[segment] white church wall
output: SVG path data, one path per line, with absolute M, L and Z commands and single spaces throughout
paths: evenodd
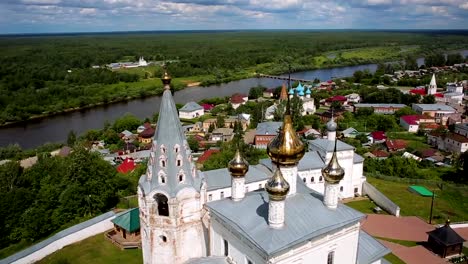
M 222 199 L 227 198 L 232 196 L 231 191 L 231 187 L 229 186 L 230 187 L 207 191 L 207 200 L 208 202 Z M 246 184 L 245 183 L 246 193 L 249 192 L 258 190 L 264 188 L 265 184 L 267 180 L 263 180 L 261 181 L 257 181 Z
M 356 264 L 359 235 L 359 222 L 349 227 L 345 228 L 338 231 L 308 242 L 299 246 L 290 248 L 286 253 L 272 259 L 270 263 L 279 264 L 287 264 L 292 263 L 297 264 L 320 263 L 327 263 L 328 254 L 333 251 L 334 253 L 334 263 L 347 264 Z
M 34 263 L 55 252 L 63 248 L 64 247 L 83 240 L 90 237 L 104 232 L 113 228 L 113 223 L 110 221 L 115 218 L 115 213 L 109 212 L 95 218 L 71 227 L 58 233 L 55 235 L 33 246 L 17 253 L 1 261 L 0 262 L 19 264 L 25 264 Z M 76 229 L 76 232 L 72 232 Z
M 357 193 L 360 195 L 362 195 L 362 185 L 364 181 L 366 181 L 365 175 L 364 177 L 363 175 L 363 163 L 355 163 L 353 166 L 353 175 L 352 182 L 353 190 L 353 194 L 356 193 L 354 189 L 357 188 Z
M 224 256 L 224 240 L 228 241 L 229 256 L 235 263 L 242 264 L 247 264 L 247 259 L 254 263 L 288 264 L 327 263 L 328 253 L 334 251 L 334 263 L 351 264 L 356 263 L 359 237 L 359 222 L 353 225 L 319 238 L 290 248 L 283 254 L 273 257 L 268 261 L 252 244 L 250 247 L 248 242 L 242 241 L 229 230 L 219 223 L 216 218 L 212 218 L 210 233 L 211 238 L 210 247 L 210 255 L 215 256 Z
M 254 249 L 255 247 L 248 242 L 239 240 L 240 236 L 235 236 L 231 231 L 226 229 L 223 225 L 219 223 L 216 217 L 211 217 L 211 224 L 210 233 L 211 237 L 210 246 L 210 255 L 215 256 L 224 256 L 224 240 L 228 241 L 228 255 L 235 263 L 240 264 L 247 264 L 247 260 L 249 260 L 253 263 L 267 263 L 266 261 L 256 249 Z

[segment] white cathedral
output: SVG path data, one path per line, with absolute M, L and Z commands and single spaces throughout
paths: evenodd
M 285 114 L 282 128 L 277 137 L 268 145 L 269 163 L 263 160 L 260 165 L 251 166 L 243 159 L 239 149 L 227 168 L 203 172 L 195 168 L 187 141 L 181 127 L 177 111 L 170 89 L 171 78 L 166 72 L 162 80 L 165 88 L 161 104 L 159 118 L 146 174 L 139 179 L 138 193 L 143 259 L 144 264 L 160 264 L 235 263 L 239 264 L 280 263 L 366 264 L 375 263 L 389 263 L 382 258 L 391 251 L 360 229 L 360 222 L 365 215 L 340 203 L 338 199 L 360 191 L 363 179 L 354 170 L 353 166 L 342 168 L 337 160 L 355 164 L 355 157 L 333 136 L 336 130 L 334 122 L 328 123 L 329 135 L 327 141 L 312 142 L 306 160 L 314 163 L 314 168 L 320 166 L 320 176 L 301 175 L 300 168 L 306 148 L 295 133 L 289 112 Z M 318 176 L 323 178 L 320 188 L 306 181 Z

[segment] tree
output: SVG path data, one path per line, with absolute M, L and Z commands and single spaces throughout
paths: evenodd
M 427 95 L 423 97 L 422 103 L 425 104 L 434 104 L 435 102 L 435 96 L 433 95 Z
M 209 133 L 212 133 L 215 128 L 215 124 L 214 123 L 210 123 L 208 130 Z
M 134 130 L 141 124 L 141 120 L 138 119 L 138 118 L 131 114 L 128 113 L 114 121 L 112 128 L 119 133 L 125 130 L 129 130 L 130 131 Z
M 448 65 L 452 65 L 464 62 L 464 60 L 463 56 L 459 53 L 455 53 L 453 54 L 448 54 L 447 56 L 447 60 L 446 64 Z
M 416 58 L 409 56 L 408 55 L 405 59 L 405 69 L 408 70 L 418 70 L 418 65 L 416 59 Z
M 365 107 L 363 108 L 359 108 L 356 113 L 356 117 L 364 117 L 372 115 L 374 113 L 374 109 L 371 107 Z
M 75 144 L 77 138 L 75 132 L 72 130 L 70 130 L 69 134 L 68 132 L 67 141 L 67 145 L 71 147 Z
M 189 136 L 187 139 L 187 141 L 191 150 L 194 152 L 198 152 L 200 145 L 199 146 L 199 141 L 194 138 L 196 137 L 192 136 Z
M 414 115 L 418 114 L 410 107 L 406 106 L 402 108 L 396 111 L 395 110 L 395 115 L 398 120 L 401 116 L 410 115 Z
M 261 86 L 256 86 L 258 87 L 254 87 L 250 88 L 250 89 L 248 97 L 251 99 L 255 99 L 259 98 L 263 96 L 263 92 L 267 89 L 265 87 Z
M 216 121 L 216 126 L 217 128 L 221 128 L 225 127 L 225 117 L 222 115 L 218 115 Z

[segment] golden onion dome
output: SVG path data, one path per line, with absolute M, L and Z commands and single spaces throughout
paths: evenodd
M 171 77 L 168 73 L 166 69 L 165 69 L 164 73 L 161 79 L 164 85 L 170 85 L 172 77 L 171 79 Z
M 322 174 L 325 179 L 326 182 L 332 184 L 336 184 L 340 182 L 344 177 L 345 172 L 343 168 L 340 166 L 338 162 L 336 150 L 337 140 L 335 140 L 335 145 L 333 154 L 332 158 L 329 163 L 326 167 L 322 169 Z
M 265 186 L 266 191 L 269 193 L 270 200 L 277 201 L 281 201 L 285 199 L 288 192 L 289 192 L 290 186 L 283 176 L 279 168 L 278 167 L 272 177 L 267 182 Z
M 294 130 L 292 122 L 291 115 L 287 113 L 284 117 L 283 126 L 276 137 L 268 144 L 267 149 L 267 153 L 273 162 L 280 165 L 285 166 L 291 166 L 296 165 L 303 156 L 305 152 L 305 148 L 303 142 L 299 138 Z
M 232 177 L 237 178 L 244 177 L 246 173 L 247 173 L 249 169 L 249 165 L 247 161 L 242 157 L 240 152 L 238 148 L 233 158 L 228 164 L 228 168 L 230 172 Z

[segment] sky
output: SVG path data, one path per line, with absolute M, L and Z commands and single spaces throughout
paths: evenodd
M 97 32 L 151 30 L 211 30 L 234 29 L 468 29 L 468 0 L 0 0 L 0 34 L 23 33 Z

